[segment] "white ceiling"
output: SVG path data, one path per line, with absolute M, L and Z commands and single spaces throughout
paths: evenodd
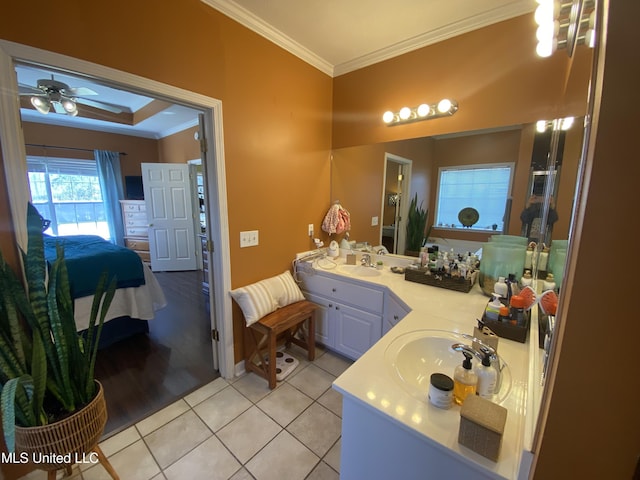
M 533 11 L 536 5 L 534 0 L 290 0 L 200 0 L 223 13 L 331 76 L 337 76 L 422 47 L 501 21 Z M 173 106 L 133 126 L 52 113 L 43 115 L 32 109 L 20 109 L 24 121 L 54 124 L 153 138 L 160 138 L 197 125 L 197 110 L 178 105 Z M 30 65 L 16 67 L 19 84 L 35 86 L 38 79 L 50 79 L 53 72 L 54 79 L 75 87 L 88 87 L 99 93 L 95 99 L 127 107 L 134 113 L 153 99 L 124 91 L 80 77 L 51 71 Z

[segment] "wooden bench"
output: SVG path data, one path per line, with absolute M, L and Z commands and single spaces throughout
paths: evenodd
M 268 380 L 269 388 L 273 389 L 276 385 L 276 351 L 278 340 L 284 337 L 286 347 L 293 343 L 307 350 L 309 360 L 313 361 L 315 357 L 315 311 L 319 306 L 311 302 L 304 300 L 299 301 L 278 309 L 245 328 L 244 342 L 245 358 L 245 370 L 253 372 Z M 302 339 L 297 337 L 297 333 L 307 320 L 307 331 L 303 332 Z

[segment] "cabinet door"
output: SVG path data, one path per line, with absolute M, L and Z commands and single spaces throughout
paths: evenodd
M 335 304 L 333 308 L 333 313 L 335 316 L 335 349 L 344 355 L 355 360 L 363 354 L 375 343 L 381 338 L 382 323 L 382 319 L 381 315 L 377 315 L 350 307 L 342 304 Z
M 385 301 L 384 316 L 382 328 L 382 335 L 384 335 L 412 310 L 404 302 L 397 297 L 392 292 L 388 292 Z
M 335 347 L 333 339 L 331 335 L 331 326 L 330 319 L 335 303 L 334 301 L 321 296 L 316 295 L 305 292 L 305 297 L 310 301 L 319 305 L 315 318 L 315 336 L 316 342 L 320 343 L 329 348 L 333 348 Z

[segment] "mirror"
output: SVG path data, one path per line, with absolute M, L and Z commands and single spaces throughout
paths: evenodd
M 417 194 L 419 200 L 428 211 L 427 232 L 431 226 L 429 238 L 453 240 L 474 245 L 486 241 L 489 236 L 498 233 L 527 236 L 533 241 L 549 244 L 553 239 L 564 240 L 568 238 L 583 137 L 583 118 L 577 118 L 570 129 L 562 131 L 557 154 L 550 156 L 551 130 L 539 133 L 536 124 L 512 125 L 485 131 L 461 132 L 443 135 L 337 149 L 333 151 L 331 184 L 332 198 L 338 199 L 351 213 L 351 238 L 374 245 L 385 245 L 390 252 L 404 254 L 404 242 L 399 242 L 398 235 L 406 229 L 404 222 L 408 200 Z M 460 165 L 493 164 L 507 162 L 514 164 L 511 188 L 505 208 L 504 229 L 496 232 L 489 223 L 467 231 L 461 225 L 445 227 L 434 223 L 439 168 Z M 551 207 L 555 212 L 553 226 L 541 233 L 539 222 L 530 221 L 525 224 L 522 219 L 525 209 L 543 205 L 547 184 L 551 190 Z M 376 216 L 382 220 L 374 226 Z M 399 174 L 405 180 L 398 182 Z

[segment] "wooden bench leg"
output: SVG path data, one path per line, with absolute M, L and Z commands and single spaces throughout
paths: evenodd
M 268 336 L 268 356 L 269 362 L 268 367 L 269 371 L 268 376 L 269 388 L 273 390 L 276 386 L 276 353 L 277 335 L 270 333 Z
M 307 341 L 308 343 L 307 349 L 308 351 L 308 360 L 312 362 L 315 358 L 315 309 L 311 314 L 308 320 L 308 332 L 309 332 Z

